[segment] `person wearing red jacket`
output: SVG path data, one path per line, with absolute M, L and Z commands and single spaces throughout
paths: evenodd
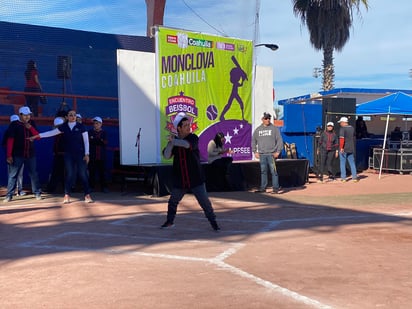
M 24 74 L 25 76 L 25 87 L 24 91 L 27 92 L 38 93 L 42 92 L 42 87 L 40 83 L 38 70 L 36 62 L 33 60 L 28 60 L 27 67 Z M 26 104 L 32 111 L 34 116 L 38 117 L 38 104 L 40 100 L 40 95 L 25 95 L 26 100 Z
M 27 167 L 30 178 L 31 178 L 32 190 L 37 200 L 41 200 L 41 188 L 37 171 L 36 162 L 35 149 L 33 141 L 29 138 L 38 134 L 34 123 L 31 119 L 31 111 L 29 107 L 24 106 L 19 109 L 19 121 L 15 121 L 10 124 L 6 145 L 7 162 L 10 168 L 9 172 L 6 198 L 2 201 L 6 203 L 11 201 L 15 191 L 19 173 L 23 165 Z

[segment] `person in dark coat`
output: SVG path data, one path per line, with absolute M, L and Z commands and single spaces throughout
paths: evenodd
M 106 148 L 108 141 L 106 131 L 102 129 L 102 118 L 97 116 L 93 118 L 93 128 L 88 131 L 90 147 L 90 161 L 88 166 L 89 170 L 90 187 L 94 190 L 95 186 L 96 178 L 98 178 L 100 186 L 101 191 L 105 193 L 109 193 L 107 186 L 105 173 L 106 167 Z
M 10 124 L 6 145 L 7 151 L 7 162 L 9 165 L 9 173 L 6 198 L 2 201 L 6 203 L 11 201 L 14 194 L 19 173 L 23 166 L 24 165 L 28 170 L 31 181 L 32 191 L 38 201 L 42 199 L 40 182 L 37 171 L 37 162 L 33 140 L 38 133 L 34 123 L 31 119 L 31 111 L 29 107 L 24 106 L 19 109 L 19 121 L 15 121 Z
M 173 186 L 168 203 L 167 220 L 161 227 L 163 229 L 173 227 L 178 205 L 185 194 L 190 190 L 195 196 L 200 205 L 203 210 L 206 217 L 215 231 L 221 230 L 216 221 L 215 213 L 206 191 L 205 180 L 200 162 L 199 139 L 196 134 L 191 133 L 191 124 L 189 119 L 184 112 L 179 112 L 173 120 L 173 124 L 177 131 L 177 136 L 171 135 L 167 145 L 163 150 L 163 156 L 167 159 L 173 158 Z
M 352 180 L 355 183 L 359 181 L 357 175 L 357 171 L 355 163 L 355 144 L 356 146 L 355 139 L 355 130 L 350 124 L 349 126 L 349 121 L 347 117 L 341 117 L 338 122 L 341 127 L 339 133 L 339 144 L 340 162 L 341 182 L 347 182 L 346 175 L 346 162 L 348 162 L 350 167 Z
M 364 121 L 362 116 L 358 116 L 355 124 L 356 136 L 357 139 L 368 138 L 369 136 L 368 130 L 367 127 L 366 122 Z
M 338 158 L 339 154 L 338 145 L 339 147 L 338 138 L 334 130 L 334 122 L 328 122 L 325 131 L 323 131 L 319 139 L 318 146 L 320 157 L 320 161 L 319 182 L 323 182 L 324 178 L 325 168 L 329 176 L 329 180 L 334 180 L 335 175 L 332 169 L 334 159 Z
M 16 195 L 18 196 L 22 196 L 26 195 L 25 191 L 23 191 L 23 180 L 24 164 L 23 164 L 18 175 L 17 179 L 16 188 L 17 190 Z M 7 151 L 7 141 L 9 133 L 10 128 L 10 124 L 9 126 L 4 133 L 2 143 L 3 148 L 4 146 L 5 151 Z M 20 119 L 19 115 L 14 114 L 10 116 L 10 123 L 12 123 L 15 121 L 19 121 Z M 7 164 L 8 175 L 10 173 L 10 169 L 11 165 Z

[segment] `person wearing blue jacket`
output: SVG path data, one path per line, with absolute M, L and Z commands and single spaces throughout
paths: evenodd
M 84 199 L 86 203 L 93 203 L 90 193 L 90 191 L 87 166 L 89 162 L 89 140 L 88 133 L 84 125 L 76 121 L 76 113 L 73 109 L 68 112 L 68 119 L 66 122 L 52 130 L 41 133 L 31 138 L 31 139 L 44 138 L 62 134 L 62 138 L 64 146 L 65 179 L 65 193 L 63 203 L 66 204 L 71 202 L 70 197 L 71 191 L 76 179 L 76 174 L 78 175 L 83 185 L 84 195 Z

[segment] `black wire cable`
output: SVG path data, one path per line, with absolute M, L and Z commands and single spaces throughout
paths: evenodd
M 182 0 L 182 1 L 188 9 L 189 9 L 200 19 L 209 26 L 215 30 L 222 35 L 227 37 L 228 35 L 222 31 L 218 29 L 212 25 L 208 22 L 202 17 L 191 7 L 187 4 L 185 0 Z

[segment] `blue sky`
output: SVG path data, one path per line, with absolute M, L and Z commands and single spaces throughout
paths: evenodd
M 306 29 L 293 14 L 291 0 L 260 0 L 259 27 L 255 27 L 256 1 L 250 0 L 168 0 L 166 4 L 164 24 L 166 26 L 252 40 L 256 38 L 256 43 L 276 43 L 281 47 L 275 52 L 265 48 L 256 48 L 257 64 L 273 68 L 276 93 L 276 100 L 317 92 L 321 90 L 321 79 L 312 77 L 313 68 L 321 66 L 323 57 L 321 52 L 316 51 L 311 47 Z M 412 9 L 412 0 L 397 0 L 395 5 L 383 0 L 370 0 L 369 11 L 361 10 L 362 17 L 355 16 L 350 39 L 342 51 L 334 55 L 336 88 L 379 88 L 412 89 L 412 79 L 409 75 L 412 65 L 412 24 L 410 16 Z M 14 0 L 3 2 L 0 8 L 0 20 L 5 21 L 117 34 L 146 35 L 146 6 L 144 0 L 68 0 Z

